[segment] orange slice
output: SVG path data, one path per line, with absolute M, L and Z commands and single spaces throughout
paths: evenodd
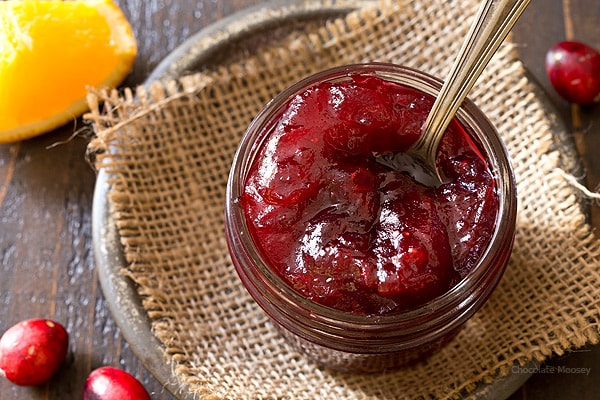
M 137 50 L 136 43 L 131 27 L 119 7 L 110 0 L 42 1 L 31 0 L 0 1 L 0 142 L 12 142 L 45 133 L 74 119 L 87 110 L 86 95 L 88 87 L 103 88 L 112 88 L 120 84 L 131 70 Z

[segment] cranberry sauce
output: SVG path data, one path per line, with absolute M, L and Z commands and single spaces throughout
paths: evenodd
M 478 261 L 487 247 L 494 230 L 499 203 L 494 180 L 487 163 L 458 121 L 452 121 L 440 145 L 437 162 L 448 182 L 436 188 L 423 186 L 407 175 L 377 162 L 376 154 L 405 151 L 415 142 L 433 101 L 432 97 L 416 90 L 369 75 L 356 74 L 343 81 L 315 84 L 292 99 L 264 143 L 262 152 L 252 165 L 240 200 L 253 238 L 270 267 L 303 296 L 317 303 L 343 311 L 361 314 L 382 314 L 402 311 L 424 303 L 444 293 L 461 279 Z

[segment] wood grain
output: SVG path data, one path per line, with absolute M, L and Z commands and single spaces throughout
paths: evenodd
M 70 356 L 58 374 L 49 384 L 36 388 L 18 387 L 0 378 L 0 400 L 30 399 L 80 399 L 85 379 L 92 368 L 104 365 L 118 366 L 137 376 L 151 393 L 153 399 L 174 399 L 148 372 L 123 339 L 107 307 L 98 283 L 93 259 L 91 237 L 91 213 L 95 174 L 85 160 L 86 128 L 79 120 L 44 136 L 14 144 L 0 146 L 0 332 L 22 319 L 40 316 L 53 318 L 64 324 L 70 333 Z M 139 53 L 132 72 L 123 85 L 133 86 L 143 82 L 160 61 L 188 37 L 209 24 L 246 7 L 262 3 L 258 0 L 199 1 L 185 0 L 118 0 L 132 25 L 139 45 Z M 566 25 L 574 37 L 600 48 L 600 2 L 596 0 L 535 0 L 515 28 L 514 37 L 525 64 L 544 88 L 566 122 L 573 128 L 572 109 L 553 93 L 545 77 L 543 62 L 545 52 L 553 43 L 564 38 Z M 597 383 L 600 378 L 600 350 L 596 347 L 552 360 L 551 364 L 593 368 L 589 377 L 574 374 L 536 375 L 510 399 L 597 399 Z M 595 106 L 580 110 L 582 125 L 581 143 L 588 156 L 587 165 L 596 180 L 600 175 L 600 159 L 594 155 L 600 148 L 599 107 Z M 81 133 L 73 138 L 73 133 L 81 129 Z

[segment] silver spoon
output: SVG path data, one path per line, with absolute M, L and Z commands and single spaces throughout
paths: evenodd
M 397 153 L 383 162 L 397 169 L 411 173 L 417 181 L 429 186 L 438 186 L 444 181 L 436 165 L 436 156 L 438 147 L 445 130 L 457 111 L 462 102 L 492 57 L 531 0 L 483 0 L 457 57 L 435 101 L 423 127 L 423 133 L 417 141 L 407 152 Z

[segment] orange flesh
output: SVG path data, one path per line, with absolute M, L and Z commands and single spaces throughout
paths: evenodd
M 116 5 L 109 0 L 88 1 L 12 1 L 0 2 L 0 102 L 0 142 L 17 140 L 36 135 L 55 128 L 80 115 L 88 108 L 85 99 L 88 87 L 103 88 L 116 86 L 123 80 L 130 70 L 136 54 L 136 44 L 128 22 Z

